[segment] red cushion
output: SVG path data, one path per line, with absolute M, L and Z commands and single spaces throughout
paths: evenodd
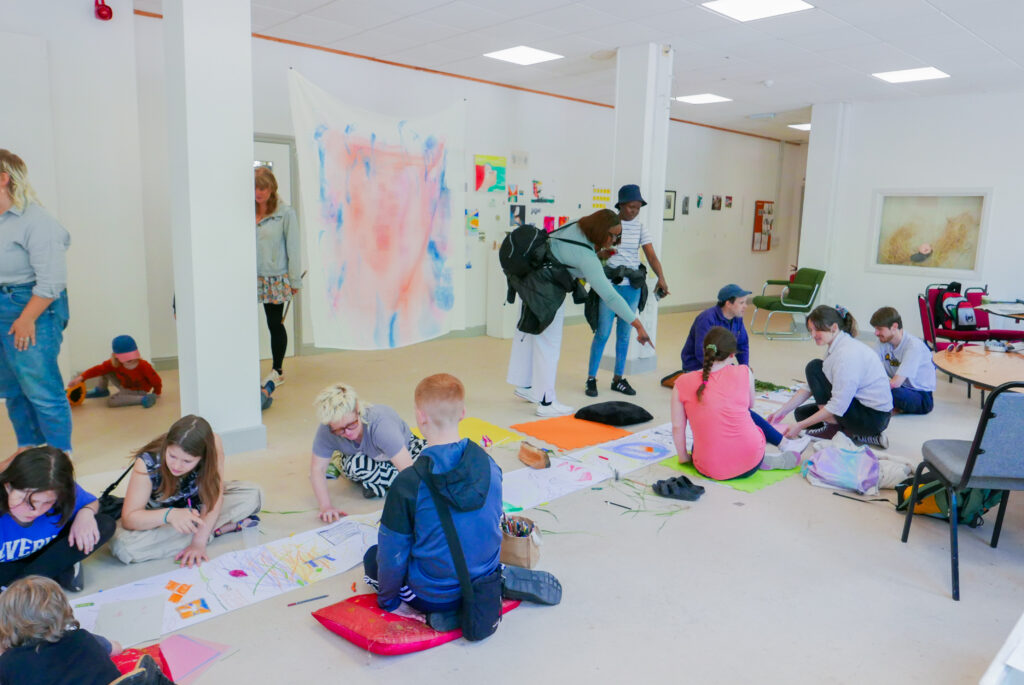
M 328 629 L 356 645 L 375 654 L 384 655 L 396 655 L 425 650 L 458 639 L 462 634 L 461 628 L 443 633 L 434 630 L 421 621 L 384 611 L 378 607 L 376 593 L 370 593 L 356 596 L 312 612 L 313 617 Z M 520 605 L 519 601 L 503 600 L 502 615 Z

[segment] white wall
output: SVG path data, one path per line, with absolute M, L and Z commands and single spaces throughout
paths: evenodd
M 922 276 L 881 274 L 867 270 L 873 235 L 876 191 L 883 189 L 992 189 L 987 239 L 982 247 L 983 278 L 993 296 L 1012 298 L 1023 297 L 1020 275 L 1020 221 L 1019 200 L 1024 194 L 1024 168 L 1019 155 L 1024 148 L 1024 133 L 1019 124 L 1019 113 L 1024 107 L 1024 92 L 918 99 L 887 103 L 815 106 L 807 171 L 808 179 L 800 263 L 830 255 L 825 291 L 828 302 L 845 304 L 865 327 L 873 311 L 884 304 L 897 307 L 910 331 L 921 333 L 916 296 L 928 283 L 947 280 L 922 269 Z
M 43 40 L 46 46 L 52 115 L 19 101 L 19 88 L 8 88 L 7 76 L 1 78 L 5 118 L 18 115 L 34 132 L 24 139 L 17 128 L 3 130 L 2 146 L 15 151 L 52 149 L 52 159 L 25 158 L 32 178 L 34 169 L 41 171 L 43 201 L 71 233 L 72 244 L 68 256 L 71 319 L 64 343 L 72 370 L 81 370 L 110 356 L 110 339 L 123 332 L 135 336 L 143 355 L 150 355 L 150 344 L 143 243 L 142 184 L 139 145 L 139 113 L 137 108 L 133 17 L 126 6 L 116 7 L 113 21 L 101 22 L 94 18 L 92 4 L 49 0 L 0 0 L 1 30 Z M 4 49 L 5 72 L 31 72 L 36 53 Z M 41 143 L 39 139 L 52 136 L 51 143 Z
M 796 215 L 803 173 L 804 147 L 796 146 L 672 121 L 671 125 L 666 188 L 677 192 L 677 217 L 664 223 L 661 261 L 673 296 L 661 302 L 664 306 L 687 305 L 714 301 L 720 287 L 733 282 L 759 294 L 765 280 L 786 278 L 795 247 L 797 230 Z M 766 252 L 752 252 L 754 205 L 756 200 L 775 200 L 776 217 L 771 249 Z M 711 211 L 712 195 L 724 196 L 721 211 Z M 689 196 L 689 216 L 679 216 L 684 196 Z M 733 208 L 724 208 L 724 198 L 727 194 L 733 197 Z M 701 192 L 704 197 L 702 206 L 697 209 L 697 196 Z

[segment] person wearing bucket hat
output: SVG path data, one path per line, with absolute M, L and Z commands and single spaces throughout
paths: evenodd
M 743 314 L 747 305 L 747 297 L 751 293 L 735 283 L 731 283 L 719 289 L 716 305 L 705 310 L 698 315 L 691 326 L 681 354 L 683 371 L 688 372 L 703 369 L 703 354 L 702 341 L 713 326 L 720 326 L 733 333 L 737 341 L 736 359 L 738 364 L 749 365 L 749 341 L 743 320 Z
M 162 380 L 150 364 L 140 356 L 135 340 L 130 335 L 119 335 L 112 340 L 112 354 L 110 359 L 88 369 L 71 380 L 68 387 L 82 383 L 87 379 L 98 378 L 97 386 L 86 393 L 86 398 L 106 398 L 109 407 L 119 407 L 141 405 L 145 408 L 151 408 L 162 391 Z M 113 395 L 109 389 L 112 384 L 117 391 Z
M 647 261 L 658 278 L 655 293 L 659 298 L 668 294 L 668 287 L 664 277 L 661 263 L 654 249 L 652 237 L 637 217 L 641 208 L 647 205 L 637 184 L 627 184 L 619 188 L 616 206 L 623 227 L 621 241 L 617 248 L 598 255 L 607 258 L 604 269 L 613 286 L 635 314 L 641 302 L 646 302 L 646 268 L 640 263 L 639 250 L 643 249 Z M 631 322 L 617 316 L 604 300 L 597 299 L 597 321 L 591 346 L 584 394 L 593 397 L 598 395 L 596 376 L 604 350 L 614 323 L 616 325 L 615 359 L 611 390 L 634 396 L 635 391 L 623 376 L 632 330 Z

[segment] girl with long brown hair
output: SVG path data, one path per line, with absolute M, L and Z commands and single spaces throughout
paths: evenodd
M 152 440 L 133 455 L 134 464 L 122 510 L 122 526 L 115 535 L 111 548 L 114 555 L 126 564 L 173 556 L 185 566 L 197 565 L 207 560 L 207 544 L 214 537 L 258 524 L 262 498 L 262 490 L 254 484 L 223 480 L 224 454 L 220 438 L 205 419 L 189 414 L 176 421 L 166 433 Z
M 759 470 L 794 468 L 799 462 L 799 456 L 765 420 L 752 411 L 754 400 L 754 377 L 748 366 L 735 364 L 737 344 L 735 335 L 723 327 L 710 328 L 703 341 L 703 369 L 682 374 L 676 381 L 671 402 L 673 435 L 680 463 L 692 460 L 694 466 L 702 475 L 718 480 L 749 477 Z M 692 427 L 693 443 L 692 454 L 688 454 L 685 435 L 688 423 Z M 765 453 L 768 442 L 780 446 L 780 452 Z

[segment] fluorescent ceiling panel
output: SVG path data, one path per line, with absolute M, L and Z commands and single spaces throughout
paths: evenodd
M 724 97 L 709 93 L 705 93 L 703 94 L 698 94 L 685 96 L 681 96 L 674 98 L 678 101 L 688 104 L 707 104 L 725 102 L 731 101 L 731 98 Z
M 878 78 L 891 83 L 902 83 L 935 79 L 948 78 L 950 75 L 933 67 L 920 68 L 874 73 L 872 75 Z
M 489 53 L 485 53 L 484 56 L 521 65 L 530 65 L 563 58 L 564 56 L 520 45 L 516 47 Z
M 814 6 L 802 0 L 715 0 L 702 3 L 703 6 L 715 12 L 742 22 L 752 21 L 769 17 L 791 13 L 813 8 Z
M 811 131 L 811 123 L 804 123 L 802 124 L 792 124 L 787 126 L 797 130 L 806 131 Z

